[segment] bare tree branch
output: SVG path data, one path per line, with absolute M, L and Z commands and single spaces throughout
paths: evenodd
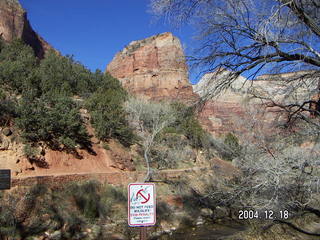
M 305 4 L 305 1 L 299 0 L 280 0 L 280 2 L 284 4 L 290 8 L 294 14 L 296 14 L 300 20 L 301 19 L 316 35 L 320 36 L 320 27 L 317 23 L 301 6 L 301 4 Z M 313 0 L 314 7 L 319 8 L 319 2 L 318 4 L 314 1 Z M 298 1 L 300 3 L 300 7 L 298 3 Z

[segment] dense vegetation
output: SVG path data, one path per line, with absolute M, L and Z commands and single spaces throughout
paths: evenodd
M 173 102 L 172 107 L 176 113 L 177 117 L 175 122 L 171 125 L 171 129 L 175 129 L 175 131 L 185 136 L 190 140 L 190 144 L 194 147 L 197 148 L 201 148 L 205 146 L 207 139 L 207 134 L 205 131 L 201 126 L 195 115 L 194 110 L 192 107 L 188 107 L 181 103 L 174 103 Z
M 135 138 L 132 130 L 128 128 L 128 124 L 126 118 L 126 114 L 123 108 L 118 104 L 124 102 L 127 96 L 125 90 L 121 86 L 118 80 L 112 77 L 108 74 L 104 75 L 97 73 L 95 78 L 100 79 L 101 84 L 98 90 L 93 93 L 88 99 L 86 106 L 91 112 L 92 122 L 96 132 L 97 136 L 101 139 L 106 140 L 110 138 L 114 138 L 119 140 L 123 145 L 128 146 L 132 144 Z M 102 79 L 106 77 L 109 79 L 108 82 Z
M 83 102 L 85 102 L 92 115 L 92 122 L 98 137 L 104 140 L 115 138 L 129 146 L 133 140 L 133 134 L 125 119 L 122 104 L 126 98 L 126 92 L 121 86 L 117 79 L 97 71 L 93 73 L 69 56 L 63 57 L 51 50 L 41 62 L 36 58 L 32 49 L 18 39 L 9 44 L 0 43 L 0 126 L 15 126 L 21 131 L 21 135 L 26 142 L 32 143 L 41 141 L 45 143 L 51 148 L 73 150 L 77 145 L 86 146 L 90 145 L 89 136 L 79 112 L 79 108 L 83 107 Z M 74 96 L 81 97 L 78 101 L 74 101 Z
M 2 43 L 0 51 L 0 125 L 15 127 L 20 131 L 22 138 L 29 148 L 39 142 L 43 142 L 52 149 L 73 151 L 78 147 L 90 147 L 90 137 L 86 130 L 84 119 L 80 114 L 80 107 L 89 110 L 92 125 L 98 138 L 104 141 L 112 138 L 117 140 L 125 146 L 129 146 L 135 142 L 143 142 L 142 137 L 138 138 L 134 133 L 140 131 L 133 126 L 128 124 L 128 109 L 124 109 L 123 103 L 128 101 L 127 93 L 121 86 L 120 82 L 109 74 L 105 74 L 99 71 L 92 72 L 69 56 L 64 57 L 53 51 L 48 52 L 43 60 L 36 58 L 31 47 L 27 46 L 20 39 L 8 44 Z M 156 136 L 157 146 L 152 149 L 153 160 L 167 167 L 174 167 L 178 158 L 187 158 L 187 156 L 181 156 L 182 151 L 189 156 L 192 148 L 202 148 L 206 146 L 208 137 L 196 118 L 192 109 L 180 103 L 174 103 L 169 106 L 170 110 L 167 115 L 173 120 L 160 129 Z M 138 103 L 140 108 L 144 108 L 142 119 L 148 126 L 154 119 L 156 113 L 155 109 L 162 109 L 155 103 Z M 168 144 L 171 140 L 172 145 L 164 144 L 165 140 Z M 184 141 L 188 146 L 181 146 Z M 177 137 L 170 135 L 178 133 Z M 166 145 L 164 152 L 162 145 Z M 186 137 L 187 143 L 182 139 Z
M 38 142 L 42 141 L 45 142 L 54 149 L 59 149 L 61 144 L 68 149 L 74 149 L 78 143 L 86 147 L 89 143 L 89 137 L 79 115 L 79 111 L 74 102 L 70 98 L 64 97 L 57 97 L 49 99 L 42 97 L 29 102 L 26 99 L 22 99 L 17 109 L 19 115 L 16 121 L 17 127 L 23 130 L 22 137 L 31 142 Z
M 151 175 L 152 169 L 179 168 L 191 167 L 196 161 L 196 150 L 200 150 L 205 153 L 205 158 L 209 160 L 216 156 L 228 160 L 232 160 L 235 156 L 234 152 L 235 148 L 227 143 L 213 137 L 202 128 L 195 114 L 193 107 L 187 106 L 181 103 L 175 102 L 171 103 L 163 102 L 153 102 L 132 97 L 126 101 L 125 108 L 128 115 L 129 122 L 139 137 L 143 152 L 142 154 L 146 163 L 148 170 L 148 178 Z
M 45 185 L 35 185 L 30 188 L 22 188 L 16 189 L 7 194 L 0 194 L 0 201 L 2 208 L 0 216 L 0 235 L 1 239 L 36 239 L 31 236 L 37 236 L 37 238 L 50 234 L 50 239 L 110 239 L 103 226 L 106 222 L 110 222 L 111 216 L 114 221 L 123 218 L 126 214 L 126 205 L 127 201 L 124 189 L 105 184 L 106 185 L 93 181 L 77 183 L 73 182 L 57 189 L 53 189 Z M 86 230 L 90 228 L 90 233 Z

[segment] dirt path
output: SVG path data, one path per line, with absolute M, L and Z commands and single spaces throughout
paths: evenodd
M 21 176 L 13 177 L 12 182 L 12 186 L 30 186 L 39 183 L 44 183 L 56 186 L 60 186 L 66 183 L 73 181 L 80 181 L 93 179 L 101 182 L 105 182 L 116 185 L 125 185 L 131 182 L 143 182 L 146 172 L 144 171 L 122 171 L 118 169 L 113 169 L 110 171 L 106 170 L 94 172 L 64 172 L 54 173 L 48 172 L 41 175 L 31 176 L 33 175 L 25 176 Z M 159 181 L 178 179 L 184 175 L 196 174 L 201 175 L 212 174 L 218 176 L 222 176 L 229 177 L 234 175 L 237 171 L 232 165 L 231 163 L 220 160 L 215 160 L 211 166 L 198 166 L 190 168 L 180 169 L 174 169 L 162 170 L 156 171 L 154 180 Z
M 53 170 L 51 169 L 47 171 L 43 170 L 44 171 L 39 171 L 26 175 L 18 175 L 12 179 L 24 179 L 32 177 L 54 177 L 61 176 L 84 175 L 91 175 L 112 174 L 129 175 L 136 174 L 141 175 L 146 174 L 146 171 L 123 171 L 119 169 L 107 166 L 99 169 L 101 170 L 95 171 L 91 167 L 89 171 L 69 171 L 69 172 L 65 169 L 62 171 Z M 185 173 L 206 171 L 214 169 L 219 171 L 221 173 L 232 174 L 236 171 L 234 167 L 231 163 L 218 159 L 214 159 L 211 166 L 197 166 L 189 168 L 175 169 L 157 170 L 156 172 L 165 174 L 169 174 L 171 175 Z
M 13 177 L 12 182 L 12 187 L 19 186 L 31 186 L 37 184 L 47 184 L 58 187 L 63 185 L 69 182 L 75 181 L 96 180 L 102 182 L 106 182 L 110 184 L 119 185 L 126 185 L 131 182 L 142 182 L 145 176 L 145 171 L 113 171 L 111 172 L 83 173 L 74 173 L 70 174 L 62 173 L 50 174 L 38 176 L 29 176 Z M 158 174 L 158 178 L 162 180 L 169 178 L 175 178 L 190 171 L 200 171 L 197 167 L 196 169 L 178 170 L 170 170 L 160 171 Z

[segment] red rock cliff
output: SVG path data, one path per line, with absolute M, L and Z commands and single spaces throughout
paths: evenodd
M 206 98 L 205 103 L 198 116 L 201 123 L 207 130 L 216 135 L 223 135 L 229 132 L 240 133 L 238 134 L 253 132 L 252 125 L 261 129 L 265 127 L 264 134 L 275 130 L 275 126 L 280 123 L 284 124 L 288 119 L 288 113 L 275 105 L 300 105 L 308 101 L 313 98 L 318 90 L 314 82 L 318 81 L 314 72 L 309 72 L 301 71 L 299 72 L 265 75 L 260 76 L 255 81 L 250 81 L 241 76 L 236 78 L 226 91 L 223 91 L 217 98 Z M 201 80 L 195 85 L 193 85 L 194 91 L 202 97 L 206 97 L 208 93 L 214 89 L 216 81 L 222 80 L 231 75 L 231 71 L 226 70 L 225 71 L 215 72 L 205 74 Z M 289 82 L 293 79 L 300 80 L 293 82 Z M 309 115 L 305 112 L 306 116 Z
M 43 58 L 46 51 L 53 48 L 49 44 L 36 33 L 32 28 L 27 18 L 27 14 L 21 6 L 18 0 L 0 0 L 0 35 L 6 42 L 10 42 L 14 39 L 22 39 L 25 43 L 29 45 L 34 49 L 35 53 L 39 58 Z
M 241 76 L 231 85 L 229 89 L 221 93 L 221 95 L 215 98 L 207 98 L 209 93 L 213 91 L 215 85 L 215 81 L 221 79 L 225 78 L 230 77 L 231 72 L 226 70 L 222 71 L 218 69 L 217 71 L 210 73 L 205 74 L 199 82 L 195 85 L 193 85 L 193 90 L 201 96 L 201 97 L 206 99 L 200 111 L 198 115 L 198 119 L 204 128 L 216 136 L 223 135 L 229 132 L 233 132 L 238 129 L 237 123 L 239 118 L 243 118 L 246 114 L 246 112 L 243 103 L 242 103 L 246 96 L 246 93 L 241 91 L 243 90 L 241 86 L 247 82 L 245 78 Z
M 167 99 L 170 100 L 181 100 L 189 102 L 197 98 L 197 94 L 193 93 L 192 87 L 188 79 L 188 73 L 185 58 L 181 44 L 178 38 L 169 33 L 163 33 L 146 39 L 132 42 L 115 56 L 111 62 L 107 67 L 106 71 L 121 81 L 124 87 L 132 94 L 146 97 L 153 100 Z

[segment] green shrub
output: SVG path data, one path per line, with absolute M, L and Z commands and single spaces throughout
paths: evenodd
M 114 210 L 114 206 L 120 203 L 122 204 L 126 204 L 126 198 L 122 191 L 119 189 L 110 185 L 102 185 L 101 183 L 94 181 L 88 181 L 88 182 L 77 184 L 71 184 L 68 191 L 70 196 L 73 198 L 78 208 L 83 215 L 88 219 L 104 218 L 110 215 L 113 210 Z
M 120 82 L 108 74 L 104 74 L 98 70 L 93 73 L 69 56 L 64 57 L 53 51 L 49 51 L 41 62 L 35 57 L 32 48 L 25 45 L 20 39 L 8 44 L 0 45 L 0 126 L 9 125 L 15 122 L 22 132 L 23 137 L 30 142 L 45 141 L 51 148 L 68 149 L 74 149 L 77 144 L 90 145 L 89 139 L 78 113 L 80 104 L 76 105 L 70 98 L 76 95 L 86 99 L 86 105 L 91 114 L 92 123 L 98 137 L 103 140 L 113 138 L 117 139 L 126 146 L 132 144 L 135 137 L 126 120 L 126 114 L 122 106 L 126 96 L 126 92 L 121 86 Z M 23 96 L 19 103 L 15 100 L 17 95 Z
M 236 148 L 238 149 L 240 147 L 238 138 L 233 134 L 230 131 L 224 138 L 224 143 L 233 149 L 237 149 Z
M 26 45 L 20 40 L 14 40 L 11 44 L 7 44 L 0 52 L 0 84 L 6 89 L 15 92 L 19 93 L 26 92 L 33 92 L 37 91 L 37 86 L 38 82 L 37 71 L 38 61 L 34 54 L 32 48 Z
M 24 145 L 23 150 L 24 155 L 28 158 L 33 158 L 35 157 L 39 154 L 39 150 L 31 145 L 31 144 L 28 143 Z
M 126 113 L 123 108 L 122 104 L 126 98 L 126 93 L 118 80 L 107 74 L 103 76 L 103 81 L 101 85 L 97 91 L 91 95 L 91 96 L 87 101 L 86 105 L 89 110 L 91 114 L 92 119 L 92 123 L 96 133 L 99 138 L 104 141 L 113 138 L 118 139 L 123 145 L 127 146 L 131 145 L 134 141 L 135 137 L 132 130 L 128 125 L 126 118 Z
M 102 190 L 100 194 L 101 196 L 101 205 L 104 206 L 105 212 L 106 212 L 108 216 L 113 216 L 113 219 L 121 219 L 125 218 L 127 213 L 126 210 L 125 206 L 127 205 L 127 195 L 124 189 L 119 187 L 111 186 L 113 185 L 102 185 Z
M 229 152 L 231 153 L 227 159 L 227 160 L 231 160 L 239 155 L 241 150 L 241 146 L 240 146 L 238 138 L 233 134 L 230 131 L 224 138 L 224 144 L 229 148 Z
M 95 181 L 90 181 L 86 182 L 74 182 L 64 186 L 52 187 L 42 184 L 37 184 L 31 187 L 20 187 L 4 194 L 6 196 L 0 198 L 1 211 L 0 212 L 0 239 L 30 239 L 42 237 L 46 232 L 52 233 L 56 231 L 61 231 L 61 239 L 79 239 L 79 235 L 88 229 L 99 228 L 106 222 L 106 217 L 110 217 L 114 220 L 123 219 L 126 214 L 127 199 L 124 189 L 102 184 Z M 98 237 L 96 239 L 103 239 Z
M 6 236 L 7 237 L 11 237 L 13 240 L 14 238 L 19 236 L 18 233 L 18 226 L 17 226 L 15 221 L 14 210 L 9 206 L 3 206 L 2 204 L 2 207 L 0 217 L 0 236 L 2 237 Z
M 120 203 L 126 203 L 127 201 L 127 195 L 124 193 L 122 188 L 111 186 L 113 185 L 106 185 L 102 194 L 103 196 L 103 198 L 108 198 L 115 202 Z
M 0 87 L 0 101 L 2 101 L 6 99 L 7 98 L 7 94 L 6 94 L 5 90 Z
M 110 150 L 110 146 L 106 143 L 103 143 L 102 146 L 105 150 Z
M 206 145 L 205 144 L 207 137 L 207 135 L 205 131 L 201 126 L 199 122 L 196 118 L 194 113 L 194 109 L 190 107 L 188 107 L 181 103 L 173 103 L 172 105 L 173 109 L 175 109 L 177 116 L 175 123 L 172 125 L 170 130 L 172 131 L 173 128 L 175 128 L 177 133 L 183 134 L 185 136 L 190 140 L 190 143 L 193 147 L 198 148 L 202 148 Z
M 79 95 L 84 95 L 93 91 L 96 84 L 92 84 L 91 78 L 93 74 L 87 69 L 82 65 L 74 60 L 71 56 L 64 57 L 64 56 L 57 55 L 54 51 L 50 51 L 46 56 L 41 62 L 39 69 L 39 75 L 41 80 L 40 84 L 40 88 L 43 94 L 51 96 L 60 95 L 62 94 L 66 96 Z
M 1 35 L 0 38 L 0 53 L 5 46 L 5 42 L 3 38 L 2 37 Z
M 50 97 L 54 97 L 58 95 L 72 96 L 73 95 L 87 96 L 95 91 L 99 83 L 95 73 L 92 73 L 82 65 L 69 56 L 61 56 L 52 50 L 47 53 L 44 59 L 40 62 L 35 56 L 31 47 L 26 45 L 20 40 L 16 40 L 11 43 L 4 46 L 0 53 L 0 82 L 6 89 L 19 94 L 22 94 L 32 99 L 42 95 L 46 95 Z
M 66 150 L 71 150 L 75 148 L 77 144 L 81 144 L 85 146 L 89 145 L 90 143 L 89 137 L 84 126 L 80 116 L 79 111 L 75 104 L 71 99 L 64 97 L 57 97 L 57 98 L 49 100 L 45 98 L 36 99 L 32 102 L 27 101 L 26 99 L 22 99 L 21 103 L 18 110 L 17 126 L 22 130 L 22 135 L 28 142 L 36 142 L 43 141 L 49 146 L 54 149 L 61 149 L 61 144 Z
M 97 218 L 106 214 L 104 207 L 105 206 L 102 206 L 100 202 L 101 196 L 100 198 L 99 192 L 101 191 L 101 187 L 99 183 L 92 181 L 91 182 L 87 182 L 83 184 L 74 184 L 70 186 L 70 193 L 74 200 L 78 208 L 81 212 L 86 218 L 91 219 Z
M 17 105 L 14 99 L 12 98 L 13 99 L 8 98 L 4 92 L 3 90 L 2 92 L 0 87 L 0 126 L 9 126 L 11 122 L 12 123 L 14 118 L 17 116 L 16 109 L 16 105 Z

